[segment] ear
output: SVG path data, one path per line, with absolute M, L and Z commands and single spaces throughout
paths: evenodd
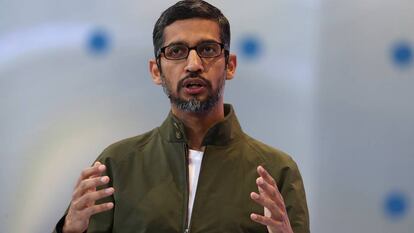
M 228 63 L 226 69 L 227 77 L 226 75 L 226 80 L 230 80 L 233 79 L 236 71 L 237 65 L 237 56 L 234 54 L 229 54 Z
M 162 84 L 161 71 L 160 71 L 157 63 L 155 59 L 151 59 L 149 62 L 149 70 L 152 77 L 153 82 L 158 85 L 160 85 Z

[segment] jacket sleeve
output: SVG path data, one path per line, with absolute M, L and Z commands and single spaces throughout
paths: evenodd
M 66 213 L 58 222 L 55 227 L 52 233 L 62 233 L 63 231 L 63 227 L 66 215 Z
M 292 159 L 290 164 L 282 169 L 281 174 L 278 182 L 279 190 L 284 199 L 285 205 L 289 218 L 290 223 L 294 232 L 295 233 L 310 233 L 309 224 L 309 217 L 304 187 L 301 175 L 297 166 L 295 162 Z

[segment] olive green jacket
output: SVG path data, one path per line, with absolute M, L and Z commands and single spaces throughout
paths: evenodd
M 97 158 L 107 166 L 107 175 L 112 179 L 109 185 L 115 188 L 115 194 L 101 202 L 111 201 L 115 204 L 112 210 L 95 215 L 91 218 L 88 232 L 145 233 L 173 233 L 177 232 L 204 233 L 216 233 L 267 232 L 266 227 L 252 221 L 249 217 L 251 213 L 263 214 L 263 208 L 250 199 L 250 193 L 258 190 L 255 181 L 258 176 L 256 169 L 258 165 L 263 165 L 275 179 L 284 199 L 290 222 L 295 233 L 309 233 L 309 220 L 304 188 L 300 174 L 296 164 L 289 156 L 250 137 L 242 131 L 231 105 L 225 104 L 225 119 L 210 128 L 203 141 L 205 147 L 191 220 L 187 218 L 188 206 L 188 188 L 187 139 L 183 123 L 170 113 L 162 125 L 142 135 L 120 141 L 110 146 Z M 61 228 L 62 220 L 56 228 Z M 189 220 L 189 229 L 186 228 Z

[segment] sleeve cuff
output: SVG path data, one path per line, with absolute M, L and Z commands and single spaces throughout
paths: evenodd
M 58 222 L 56 225 L 54 230 L 53 233 L 63 233 L 63 228 L 65 220 L 66 215 L 64 215 Z

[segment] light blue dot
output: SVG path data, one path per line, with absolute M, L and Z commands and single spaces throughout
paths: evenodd
M 90 34 L 88 38 L 87 45 L 90 52 L 96 54 L 103 54 L 109 51 L 111 41 L 110 34 L 106 31 L 102 29 L 94 29 Z
M 384 208 L 386 213 L 390 218 L 397 219 L 404 217 L 408 211 L 408 199 L 406 195 L 404 193 L 400 192 L 390 192 L 386 197 L 384 203 Z
M 413 57 L 413 49 L 411 45 L 409 43 L 405 42 L 400 42 L 396 44 L 395 44 L 392 51 L 392 57 L 395 64 L 401 66 L 406 66 L 412 63 Z
M 240 45 L 240 49 L 242 53 L 243 56 L 249 58 L 255 58 L 259 56 L 261 54 L 262 50 L 262 44 L 258 38 L 253 36 L 245 36 L 241 41 Z

